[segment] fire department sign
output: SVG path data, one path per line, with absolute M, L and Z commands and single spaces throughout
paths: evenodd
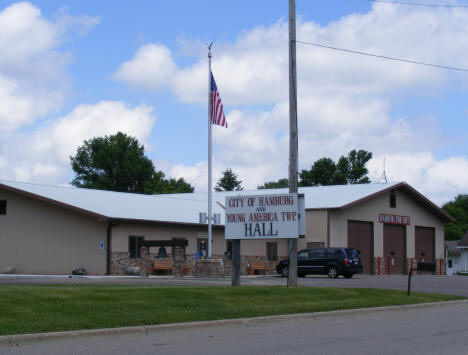
M 380 215 L 379 213 L 379 221 L 382 223 L 392 224 L 405 225 L 410 225 L 410 217 L 408 216 L 402 216 L 389 214 L 385 214 L 381 213 Z

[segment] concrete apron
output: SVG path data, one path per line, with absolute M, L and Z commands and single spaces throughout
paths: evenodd
M 153 333 L 164 330 L 225 325 L 249 325 L 264 322 L 277 322 L 286 320 L 303 319 L 311 318 L 314 319 L 321 319 L 327 317 L 343 316 L 353 314 L 376 312 L 393 311 L 403 311 L 415 309 L 420 309 L 436 307 L 442 307 L 461 304 L 468 304 L 468 300 L 437 302 L 407 305 L 365 308 L 333 311 L 269 316 L 209 321 L 178 323 L 156 325 L 98 329 L 58 332 L 14 335 L 0 336 L 0 348 L 23 345 L 45 341 L 53 341 L 58 339 L 105 335 L 116 334 L 139 334 L 144 335 Z

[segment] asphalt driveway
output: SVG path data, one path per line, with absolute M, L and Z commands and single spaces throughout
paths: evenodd
M 102 277 L 90 277 L 55 275 L 43 275 L 39 276 L 27 275 L 0 275 L 0 285 L 9 284 L 62 284 L 66 285 L 81 284 L 105 284 L 138 285 L 221 285 L 228 286 L 232 283 L 230 278 L 200 278 L 186 277 L 182 279 L 176 279 L 171 276 L 131 277 L 108 276 Z M 407 290 L 408 280 L 408 275 L 375 276 L 371 275 L 356 275 L 351 279 L 330 279 L 325 276 L 310 276 L 303 278 L 298 278 L 298 285 L 305 287 L 337 287 L 360 288 L 373 288 L 403 290 Z M 462 276 L 417 275 L 412 277 L 411 290 L 415 292 L 422 292 L 448 294 L 468 297 L 468 277 Z M 286 285 L 286 279 L 276 276 L 241 276 L 241 284 L 245 286 L 252 285 Z

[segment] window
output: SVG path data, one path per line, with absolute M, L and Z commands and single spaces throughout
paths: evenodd
M 7 205 L 7 201 L 5 200 L 0 200 L 0 215 L 6 215 Z
M 313 258 L 324 258 L 326 257 L 325 250 L 321 248 L 310 249 L 310 257 Z
M 137 245 L 144 240 L 144 237 L 138 236 L 129 236 L 129 257 L 132 258 L 140 258 L 140 247 Z
M 308 250 L 304 250 L 298 253 L 298 259 L 307 259 L 309 257 L 309 253 Z
M 347 257 L 346 253 L 343 249 L 339 248 L 338 249 L 330 248 L 332 249 L 327 249 L 326 252 L 327 256 L 331 258 L 340 258 Z
M 345 248 L 345 252 L 347 256 L 347 257 L 351 258 L 355 258 L 359 257 L 359 251 L 356 250 L 351 248 L 347 248 L 346 250 Z
M 391 194 L 390 195 L 390 207 L 392 208 L 396 208 L 396 194 L 395 190 L 392 190 Z
M 277 243 L 275 242 L 267 242 L 266 245 L 266 252 L 267 260 L 270 261 L 276 261 L 278 260 Z

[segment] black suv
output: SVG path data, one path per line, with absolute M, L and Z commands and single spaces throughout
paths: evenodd
M 362 273 L 362 267 L 358 253 L 355 249 L 347 248 L 311 248 L 298 251 L 297 270 L 298 277 L 303 277 L 309 274 L 327 274 L 329 278 L 336 278 L 340 275 L 342 275 L 346 278 L 350 278 L 355 274 Z M 288 276 L 289 259 L 282 259 L 276 267 L 276 270 L 283 278 Z

